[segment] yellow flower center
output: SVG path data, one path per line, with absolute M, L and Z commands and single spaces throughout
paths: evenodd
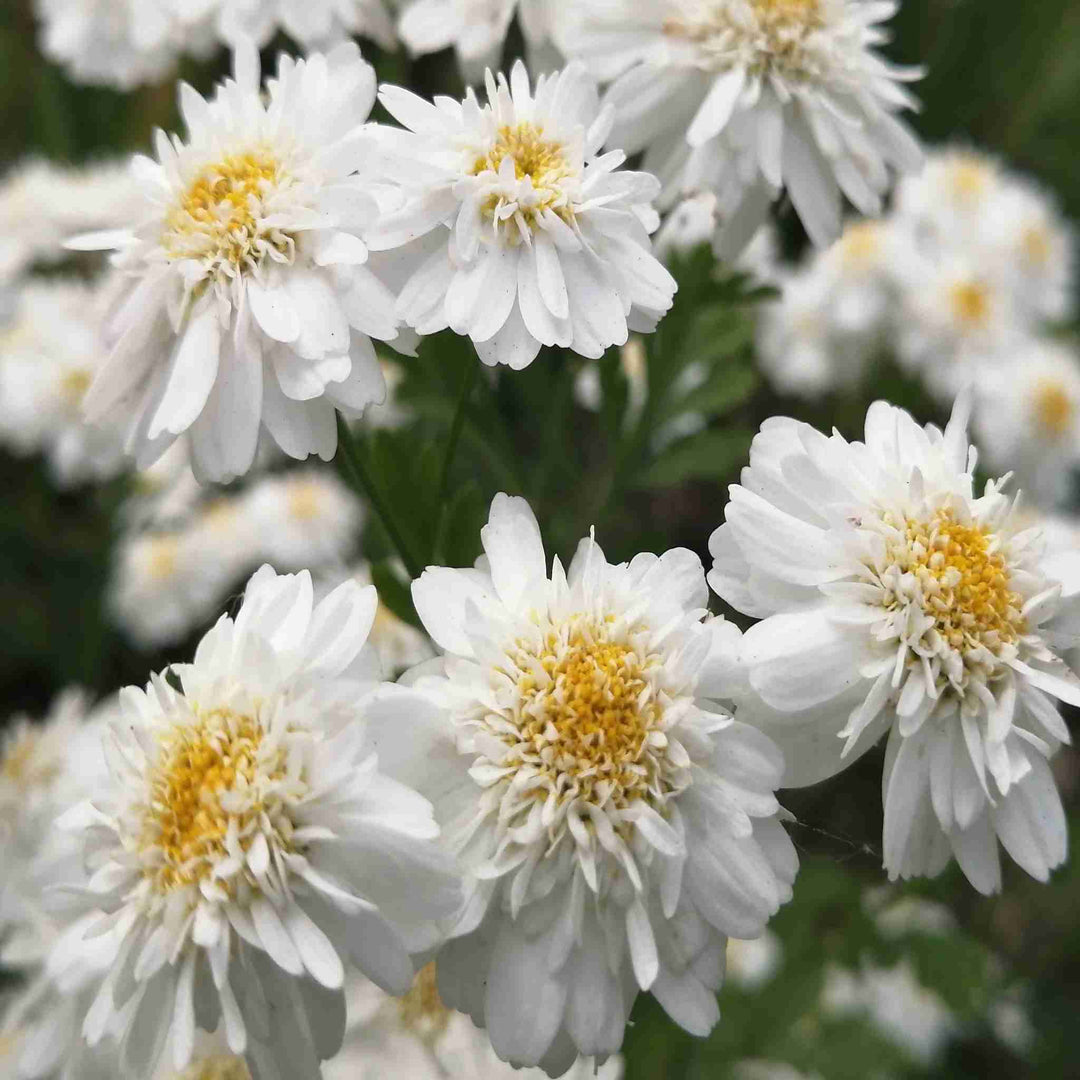
M 252 1080 L 244 1058 L 237 1056 L 219 1056 L 199 1062 L 191 1066 L 177 1077 L 176 1080 Z
M 277 159 L 266 151 L 254 151 L 244 154 L 227 156 L 220 162 L 206 167 L 192 181 L 187 191 L 166 217 L 165 251 L 173 259 L 195 259 L 235 270 L 254 269 L 269 246 L 285 253 L 291 251 L 293 240 L 277 230 L 267 229 L 263 223 L 263 202 L 269 194 L 283 185 L 284 175 Z
M 1021 240 L 1021 250 L 1024 258 L 1028 263 L 1041 268 L 1049 261 L 1051 253 L 1051 239 L 1047 229 L 1041 226 L 1030 226 L 1024 230 Z
M 40 733 L 28 724 L 19 729 L 10 737 L 0 762 L 0 776 L 15 785 L 25 788 L 48 784 L 59 775 L 60 769 L 55 761 L 36 761 L 40 744 Z
M 850 266 L 862 267 L 872 262 L 881 249 L 881 230 L 876 222 L 866 221 L 847 226 L 839 242 L 841 254 L 844 262 Z
M 1007 568 L 995 536 L 977 525 L 967 525 L 957 521 L 951 511 L 941 511 L 929 522 L 907 521 L 903 540 L 890 551 L 892 559 L 902 572 L 914 574 L 921 586 L 925 609 L 934 619 L 937 632 L 956 650 L 966 650 L 982 644 L 995 652 L 998 645 L 1013 642 L 1026 631 L 1025 621 L 1020 612 L 1023 604 L 1023 598 L 1011 589 Z M 893 597 L 886 606 L 899 604 Z
M 425 1042 L 433 1044 L 443 1035 L 450 1021 L 453 1012 L 443 1004 L 439 996 L 437 986 L 436 963 L 430 962 L 418 973 L 409 992 L 397 1002 L 401 1023 Z
M 564 144 L 545 136 L 543 127 L 524 121 L 514 126 L 504 125 L 499 131 L 495 141 L 485 154 L 477 156 L 470 170 L 471 175 L 478 176 L 486 172 L 498 173 L 507 157 L 513 161 L 516 180 L 530 179 L 536 198 L 526 206 L 519 203 L 519 211 L 530 228 L 534 230 L 536 217 L 550 208 L 569 221 L 573 218 L 562 183 L 573 175 L 573 170 L 566 159 Z M 495 193 L 485 202 L 484 211 L 489 220 L 495 218 L 506 200 L 504 196 Z
M 66 372 L 61 381 L 61 391 L 65 398 L 74 406 L 79 406 L 92 382 L 91 372 L 81 369 Z
M 983 158 L 971 155 L 962 155 L 952 160 L 948 172 L 948 183 L 957 201 L 971 203 L 977 201 L 988 189 L 994 174 L 994 169 L 991 163 Z
M 296 521 L 309 521 L 317 519 L 320 515 L 323 507 L 322 490 L 317 483 L 305 479 L 291 483 L 287 496 L 288 515 Z
M 597 640 L 595 635 L 578 634 L 562 645 L 552 634 L 548 637 L 545 651 L 535 658 L 551 681 L 542 687 L 534 674 L 525 674 L 519 679 L 521 730 L 516 741 L 529 744 L 557 782 L 577 781 L 580 798 L 602 801 L 610 795 L 618 805 L 644 797 L 653 778 L 644 762 L 650 737 L 664 738 L 658 730 L 662 709 L 652 696 L 637 653 L 622 644 Z
M 150 578 L 155 581 L 162 582 L 171 579 L 177 572 L 179 560 L 180 544 L 179 537 L 173 534 L 167 534 L 153 537 L 148 540 L 147 555 L 147 567 Z
M 757 55 L 751 69 L 758 73 L 774 65 L 796 72 L 803 66 L 803 43 L 808 34 L 825 26 L 821 0 L 745 0 L 750 18 L 728 4 L 707 0 L 679 0 L 680 13 L 664 20 L 663 33 L 670 37 L 698 45 L 707 67 L 728 67 L 734 59 L 733 49 L 749 46 Z
M 950 287 L 949 294 L 954 313 L 958 321 L 971 328 L 979 327 L 985 324 L 990 314 L 990 296 L 988 288 L 980 282 L 971 281 L 955 283 Z
M 231 817 L 237 818 L 237 834 L 242 850 L 247 851 L 264 809 L 258 799 L 240 813 L 228 811 L 222 806 L 222 794 L 254 788 L 258 772 L 268 773 L 277 780 L 285 776 L 285 752 L 279 749 L 273 761 L 256 766 L 263 737 L 262 726 L 252 719 L 223 709 L 199 715 L 194 723 L 178 723 L 162 737 L 161 755 L 151 778 L 151 798 L 145 822 L 144 844 L 161 855 L 152 869 L 157 890 L 162 893 L 203 880 L 227 853 L 225 841 Z
M 1074 405 L 1070 396 L 1059 381 L 1043 378 L 1036 383 L 1034 397 L 1034 410 L 1037 421 L 1041 428 L 1053 438 L 1058 438 L 1066 434 L 1072 422 L 1074 411 Z

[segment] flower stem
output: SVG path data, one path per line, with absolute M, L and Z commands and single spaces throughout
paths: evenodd
M 463 427 L 467 403 L 479 369 L 479 362 L 467 362 L 462 380 L 455 412 L 452 421 L 441 470 L 438 496 L 439 516 L 432 553 L 432 561 L 436 563 L 442 547 L 446 527 L 449 497 L 450 474 Z
M 368 470 L 363 451 L 354 437 L 344 417 L 338 412 L 337 419 L 340 464 L 354 488 L 369 500 L 411 578 L 419 578 L 423 567 L 413 556 L 400 531 L 387 503 Z

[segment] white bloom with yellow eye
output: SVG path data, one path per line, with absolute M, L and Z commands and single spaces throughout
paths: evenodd
M 487 75 L 487 103 L 482 107 L 471 89 L 463 103 L 440 97 L 434 105 L 397 86 L 382 86 L 379 100 L 408 130 L 382 129 L 387 150 L 395 164 L 390 180 L 402 188 L 405 203 L 368 234 L 369 244 L 395 259 L 404 282 L 397 313 L 422 335 L 447 328 L 471 338 L 483 363 L 523 368 L 532 362 L 543 345 L 569 348 L 589 358 L 599 358 L 609 346 L 625 344 L 630 330 L 651 331 L 672 303 L 676 283 L 652 254 L 649 236 L 660 222 L 650 203 L 659 190 L 654 176 L 619 169 L 626 157 L 621 152 L 599 153 L 612 121 L 611 110 L 600 111 L 596 87 L 580 64 L 538 79 L 533 92 L 524 64 L 517 62 L 509 79 Z
M 762 620 L 744 634 L 742 654 L 751 690 L 739 714 L 767 731 L 786 753 L 785 787 L 815 783 L 844 769 L 889 732 L 884 773 L 884 862 L 891 878 L 936 875 L 954 855 L 973 886 L 986 893 L 1000 888 L 999 841 L 1019 865 L 1042 882 L 1067 856 L 1066 822 L 1048 759 L 1070 736 L 1056 703 L 1080 704 L 1080 685 L 1060 657 L 1080 640 L 1080 555 L 1067 576 L 1045 556 L 1040 531 L 1028 527 L 998 482 L 989 481 L 981 497 L 974 490 L 975 453 L 966 436 L 968 402 L 961 399 L 946 430 L 920 426 L 903 410 L 878 401 L 867 412 L 865 442 L 850 442 L 785 417 L 769 419 L 755 438 L 741 485 L 732 485 L 724 523 L 712 536 L 710 585 L 731 605 Z
M 646 149 L 645 167 L 663 178 L 667 200 L 706 189 L 716 192 L 722 222 L 717 245 L 723 257 L 736 255 L 762 223 L 771 202 L 786 189 L 812 240 L 823 246 L 840 234 L 842 194 L 864 214 L 878 214 L 893 171 L 910 171 L 921 165 L 921 149 L 895 113 L 916 103 L 901 84 L 921 72 L 888 63 L 874 49 L 887 39 L 879 24 L 895 13 L 897 3 L 863 3 L 856 0 L 661 0 L 643 7 L 635 0 L 583 0 L 559 40 L 566 54 L 585 61 L 600 80 L 613 80 L 604 100 L 618 109 L 611 141 L 631 153 Z
M 770 739 L 734 719 L 716 699 L 728 698 L 741 682 L 733 654 L 738 646 L 738 628 L 707 615 L 704 573 L 694 553 L 679 549 L 612 566 L 592 538 L 583 539 L 567 572 L 556 557 L 549 576 L 539 527 L 525 500 L 498 495 L 481 536 L 485 553 L 474 569 L 429 568 L 412 586 L 417 611 L 444 656 L 409 677 L 449 718 L 410 737 L 428 744 L 426 782 L 448 842 L 467 870 L 465 903 L 437 960 L 440 998 L 486 1028 L 499 1057 L 560 1076 L 580 1054 L 604 1059 L 619 1051 L 631 1006 L 640 990 L 650 990 L 673 1019 L 693 1034 L 705 1036 L 719 1018 L 715 994 L 723 976 L 726 934 L 754 937 L 789 896 L 799 861 L 782 825 L 774 792 L 784 765 Z
M 1076 468 L 1080 465 L 1080 356 L 1073 347 L 1047 339 L 1030 339 L 995 362 L 981 366 L 975 388 L 974 430 L 989 467 L 999 472 L 1013 471 L 1021 488 L 1048 509 L 1070 497 Z
M 343 568 L 355 549 L 364 517 L 364 507 L 353 493 L 329 470 L 302 469 L 261 477 L 241 498 L 242 513 L 249 522 L 262 559 L 284 571 Z
M 317 453 L 328 461 L 336 451 L 335 408 L 354 416 L 386 394 L 371 338 L 397 339 L 392 295 L 368 266 L 363 233 L 379 216 L 378 189 L 355 173 L 366 162 L 369 143 L 363 126 L 374 100 L 375 75 L 353 44 L 299 61 L 283 55 L 263 94 L 255 49 L 249 42 L 236 52 L 236 79 L 224 82 L 209 103 L 184 84 L 179 92 L 189 140 L 157 135 L 157 161 L 138 156 L 132 166 L 142 192 L 131 231 L 78 238 L 73 247 L 118 247 L 114 261 L 128 286 L 108 329 L 116 344 L 85 399 L 89 419 L 114 416 L 129 424 L 128 450 L 144 468 L 182 435 L 190 442 L 193 469 L 201 480 L 225 480 L 244 474 L 252 465 L 261 426 L 293 458 Z
M 441 939 L 435 923 L 460 903 L 460 888 L 450 860 L 434 842 L 439 832 L 429 803 L 394 775 L 411 767 L 400 714 L 431 707 L 402 687 L 372 684 L 370 652 L 364 647 L 377 605 L 376 591 L 348 581 L 314 608 L 310 575 L 279 576 L 266 566 L 252 577 L 236 620 L 224 615 L 198 646 L 194 661 L 152 678 L 145 691 L 130 687 L 121 692 L 122 719 L 106 742 L 111 778 L 90 800 L 70 810 L 60 823 L 84 839 L 90 879 L 81 895 L 88 922 L 81 939 L 65 942 L 64 961 L 77 963 L 81 949 L 106 951 L 109 963 L 82 1029 L 91 1046 L 115 1033 L 124 1070 L 134 1076 L 151 1076 L 169 1040 L 173 1066 L 183 1071 L 193 1059 L 196 1027 L 212 1032 L 222 1025 L 232 1054 L 243 1054 L 262 1080 L 318 1080 L 320 1063 L 339 1052 L 345 1028 L 344 967 L 347 958 L 390 993 L 405 993 L 414 979 L 411 953 L 432 949 Z M 398 759 L 381 751 L 385 740 L 397 742 Z
M 374 40 L 384 49 L 392 50 L 396 43 L 393 21 L 387 9 L 385 0 L 212 0 L 217 6 L 217 27 L 223 39 L 234 45 L 252 39 L 261 47 L 266 45 L 278 30 L 282 30 L 305 49 L 329 46 L 350 37 L 365 37 Z
M 324 1066 L 324 1080 L 385 1080 L 389 1077 L 406 1076 L 411 1080 L 545 1080 L 541 1069 L 516 1069 L 497 1058 L 486 1034 L 467 1017 L 446 1007 L 439 998 L 434 964 L 429 964 L 418 973 L 412 989 L 403 998 L 392 998 L 366 980 L 357 980 L 348 990 L 350 1032 L 341 1055 Z M 622 1080 L 623 1061 L 615 1056 L 599 1067 L 587 1059 L 579 1059 L 564 1076 L 564 1080 Z
M 78 282 L 57 280 L 28 283 L 19 290 L 14 322 L 0 330 L 0 440 L 20 455 L 43 453 L 57 485 L 67 488 L 83 482 L 112 479 L 125 465 L 122 433 L 114 427 L 88 426 L 81 411 L 86 392 L 107 358 L 99 292 Z

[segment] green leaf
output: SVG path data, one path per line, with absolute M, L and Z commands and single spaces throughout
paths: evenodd
M 742 459 L 747 456 L 754 433 L 745 427 L 730 428 L 705 430 L 675 444 L 666 450 L 654 464 L 638 477 L 635 486 L 643 488 L 661 488 L 678 485 L 691 480 L 724 477 Z

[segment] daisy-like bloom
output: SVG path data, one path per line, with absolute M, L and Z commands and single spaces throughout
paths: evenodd
M 67 488 L 83 482 L 109 480 L 125 467 L 122 436 L 116 428 L 87 425 L 82 414 L 82 402 L 89 387 L 107 357 L 99 292 L 77 282 L 56 280 L 28 283 L 19 292 L 14 322 L 0 331 L 0 441 L 20 455 L 44 454 L 57 485 Z
M 267 476 L 255 483 L 242 497 L 241 512 L 249 522 L 263 560 L 283 570 L 343 568 L 356 547 L 364 517 L 364 508 L 353 493 L 329 470 L 301 469 Z
M 195 474 L 205 481 L 233 478 L 250 469 L 261 424 L 287 454 L 301 459 L 315 452 L 328 461 L 336 451 L 335 407 L 354 417 L 386 391 L 369 334 L 388 341 L 397 337 L 392 295 L 365 264 L 369 254 L 360 234 L 380 213 L 369 183 L 353 173 L 365 161 L 364 123 L 374 99 L 375 75 L 353 44 L 300 62 L 282 54 L 276 75 L 261 93 L 257 55 L 250 43 L 236 52 L 236 79 L 225 82 L 209 103 L 185 85 L 179 95 L 189 133 L 188 142 L 158 134 L 158 162 L 139 156 L 133 166 L 142 191 L 132 232 L 78 238 L 74 247 L 119 246 L 114 262 L 129 285 L 109 328 L 117 344 L 85 400 L 90 420 L 115 415 L 129 424 L 128 447 L 140 468 L 152 463 L 178 436 L 187 435 Z
M 121 692 L 122 717 L 109 741 L 111 781 L 61 820 L 85 840 L 90 879 L 81 896 L 88 922 L 80 939 L 67 942 L 64 956 L 77 963 L 81 948 L 106 951 L 109 964 L 82 1027 L 90 1046 L 115 1032 L 123 1068 L 133 1076 L 151 1076 L 169 1037 L 171 1061 L 179 1071 L 191 1064 L 196 1026 L 210 1032 L 223 1025 L 231 1053 L 246 1055 L 255 1075 L 276 1080 L 318 1080 L 320 1063 L 339 1051 L 345 1029 L 344 962 L 348 957 L 388 992 L 405 993 L 413 979 L 412 953 L 435 947 L 439 939 L 435 923 L 459 904 L 459 886 L 450 861 L 433 842 L 439 833 L 429 803 L 392 774 L 409 766 L 409 746 L 399 721 L 413 695 L 399 687 L 372 685 L 366 639 L 378 604 L 375 590 L 347 582 L 313 609 L 310 575 L 279 576 L 266 566 L 251 579 L 238 617 L 223 616 L 200 644 L 193 662 L 152 678 L 145 691 L 130 687 Z M 396 741 L 395 753 L 383 753 L 383 743 Z
M 962 397 L 945 432 L 920 426 L 904 411 L 878 401 L 867 413 L 865 442 L 849 442 L 784 417 L 767 421 L 755 439 L 741 485 L 733 485 L 724 523 L 709 541 L 715 564 L 708 581 L 723 598 L 744 613 L 764 617 L 742 639 L 751 696 L 745 713 L 773 736 L 786 754 L 785 787 L 814 783 L 843 769 L 889 732 L 884 777 L 884 862 L 891 878 L 937 874 L 954 854 L 973 886 L 987 893 L 1001 887 L 997 840 L 1023 869 L 1043 881 L 1066 857 L 1066 823 L 1048 759 L 1069 736 L 1055 699 L 1080 705 L 1080 684 L 1059 657 L 1080 638 L 1078 574 L 1066 582 L 1044 555 L 1039 530 L 1028 528 L 999 482 L 990 481 L 980 497 L 974 493 L 975 454 L 966 434 L 968 401 Z
M 890 182 L 890 170 L 911 171 L 921 164 L 921 150 L 895 113 L 916 103 L 900 83 L 919 77 L 919 70 L 891 65 L 874 51 L 887 37 L 879 24 L 895 13 L 897 3 L 864 3 L 859 0 L 659 0 L 644 7 L 635 0 L 583 0 L 559 42 L 568 55 L 585 60 L 599 79 L 613 80 L 605 100 L 617 106 L 618 118 L 610 138 L 629 153 L 647 149 L 645 167 L 663 178 L 667 199 L 709 188 L 716 193 L 722 224 L 716 243 L 723 258 L 734 257 L 761 224 L 771 203 L 785 187 L 811 238 L 821 246 L 840 234 L 841 192 L 863 213 L 877 215 Z
M 171 74 L 181 51 L 204 55 L 213 42 L 208 15 L 219 0 L 196 0 L 179 4 L 172 0 L 36 0 L 36 10 L 41 23 L 41 47 L 46 56 L 63 65 L 74 82 L 108 85 L 126 91 L 144 83 L 163 81 Z
M 673 1019 L 695 1035 L 706 1035 L 719 1018 L 715 992 L 723 978 L 725 935 L 755 937 L 790 894 L 798 863 L 774 797 L 783 761 L 769 738 L 735 719 L 716 699 L 727 698 L 741 680 L 735 658 L 738 628 L 707 616 L 707 590 L 700 561 L 688 550 L 638 555 L 630 562 L 612 566 L 592 538 L 583 539 L 567 572 L 556 557 L 550 576 L 537 523 L 525 500 L 498 495 L 481 535 L 485 554 L 473 570 L 430 568 L 412 585 L 416 610 L 444 656 L 409 677 L 451 720 L 431 724 L 426 754 L 437 817 L 466 871 L 465 900 L 449 942 L 437 956 L 441 1000 L 485 1027 L 500 1058 L 561 1076 L 580 1054 L 604 1059 L 619 1050 L 631 1005 L 640 990 L 649 988 Z
M 483 363 L 523 368 L 532 362 L 542 345 L 567 347 L 589 358 L 599 358 L 609 346 L 625 344 L 630 330 L 650 332 L 672 303 L 676 283 L 651 253 L 649 235 L 660 222 L 650 203 L 660 188 L 648 174 L 618 170 L 625 159 L 621 152 L 599 153 L 612 121 L 611 110 L 600 111 L 595 86 L 581 65 L 538 79 L 533 93 L 524 64 L 517 62 L 509 79 L 487 75 L 487 104 L 481 106 L 471 90 L 462 104 L 442 97 L 433 105 L 398 87 L 383 86 L 379 100 L 409 131 L 383 130 L 396 161 L 393 179 L 403 188 L 404 205 L 382 219 L 367 238 L 372 249 L 406 248 L 393 252 L 405 277 L 397 308 L 399 315 L 422 335 L 449 328 L 471 338 Z
M 482 76 L 485 68 L 498 66 L 504 41 L 513 18 L 517 14 L 528 47 L 534 52 L 549 43 L 554 31 L 557 0 L 411 0 L 405 6 L 398 23 L 398 33 L 411 53 L 421 55 L 451 47 L 455 48 L 462 69 L 470 80 Z
M 978 443 L 985 448 L 986 465 L 1001 472 L 1014 471 L 1018 484 L 1040 504 L 1049 507 L 1070 497 L 1073 470 L 1080 466 L 1080 358 L 1074 348 L 1049 339 L 1031 339 L 996 362 L 981 366 L 976 389 L 974 428 Z
M 517 1070 L 497 1058 L 485 1033 L 462 1014 L 446 1007 L 439 998 L 434 963 L 420 970 L 412 989 L 402 998 L 391 998 L 367 980 L 357 980 L 348 990 L 348 1014 L 350 1029 L 342 1054 L 324 1066 L 324 1080 L 384 1080 L 391 1076 L 406 1076 L 411 1080 L 545 1080 L 541 1069 Z M 622 1060 L 615 1056 L 598 1068 L 588 1059 L 579 1059 L 567 1074 L 567 1080 L 620 1080 L 623 1074 Z
M 393 21 L 384 0 L 210 0 L 217 6 L 217 25 L 223 39 L 235 45 L 252 39 L 261 47 L 267 44 L 280 28 L 305 49 L 329 46 L 350 37 L 367 37 L 377 42 L 382 48 L 392 50 L 396 43 Z

